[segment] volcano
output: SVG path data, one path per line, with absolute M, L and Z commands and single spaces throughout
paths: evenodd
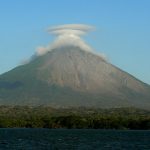
M 0 105 L 18 105 L 39 106 L 39 105 L 55 107 L 59 108 L 78 107 L 106 108 L 129 107 L 135 107 L 145 109 L 150 109 L 150 86 L 142 82 L 126 72 L 120 69 L 108 62 L 102 57 L 90 52 L 84 50 L 79 47 L 75 46 L 66 46 L 54 49 L 41 56 L 37 56 L 32 59 L 28 64 L 22 65 L 17 67 L 12 70 L 0 75 Z

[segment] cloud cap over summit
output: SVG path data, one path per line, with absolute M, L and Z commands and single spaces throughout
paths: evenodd
M 73 46 L 81 48 L 82 50 L 89 51 L 93 51 L 91 47 L 80 37 L 84 35 L 85 35 L 89 32 L 94 30 L 94 27 L 89 25 L 79 24 L 68 24 L 64 25 L 56 26 L 48 28 L 47 32 L 51 34 L 56 36 L 55 40 L 49 45 L 46 47 L 41 47 L 41 46 L 37 48 L 37 52 L 36 52 L 38 56 L 47 53 L 47 52 L 57 48 L 68 46 Z
M 67 25 L 62 25 L 49 28 L 48 31 L 49 33 L 58 35 L 61 34 L 68 33 L 68 31 L 71 35 L 71 31 L 73 34 L 76 34 L 80 36 L 80 35 L 85 34 L 89 32 L 94 30 L 95 28 L 93 26 L 82 24 L 65 24 Z

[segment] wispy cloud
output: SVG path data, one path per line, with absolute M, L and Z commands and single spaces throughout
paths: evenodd
M 47 32 L 52 35 L 55 36 L 55 40 L 47 46 L 41 46 L 37 47 L 36 51 L 35 56 L 41 56 L 47 53 L 48 52 L 53 50 L 59 48 L 67 46 L 73 46 L 78 47 L 82 50 L 90 52 L 95 54 L 99 56 L 105 60 L 107 60 L 107 58 L 105 54 L 98 53 L 98 54 L 86 43 L 82 37 L 83 36 L 87 34 L 89 34 L 87 33 L 93 31 L 96 29 L 92 26 L 83 24 L 68 24 L 64 25 L 56 26 L 48 28 Z
M 65 24 L 67 25 L 62 25 L 49 28 L 47 31 L 49 33 L 56 36 L 56 38 L 51 44 L 46 47 L 38 47 L 36 53 L 36 55 L 40 56 L 54 49 L 66 46 L 74 46 L 79 47 L 84 50 L 88 51 L 92 51 L 92 48 L 80 37 L 82 36 L 95 29 L 94 28 L 94 27 L 88 25 L 78 24 Z

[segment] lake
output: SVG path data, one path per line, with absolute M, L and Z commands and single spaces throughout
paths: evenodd
M 141 130 L 137 131 L 129 130 L 110 130 L 88 129 L 2 129 L 4 128 L 0 129 L 0 150 L 150 150 L 150 131 L 145 131 Z

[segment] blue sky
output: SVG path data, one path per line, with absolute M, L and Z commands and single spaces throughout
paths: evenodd
M 95 32 L 89 34 L 85 39 L 97 52 L 101 52 L 105 54 L 108 58 L 111 63 L 128 72 L 143 81 L 150 84 L 150 12 L 150 0 L 36 0 L 16 0 L 10 1 L 6 0 L 0 2 L 0 70 L 0 74 L 13 68 L 19 64 L 23 60 L 28 58 L 35 52 L 36 48 L 40 46 L 44 46 L 51 42 L 54 39 L 46 33 L 46 29 L 50 26 L 58 25 L 63 24 L 79 24 L 87 24 L 95 26 L 96 28 Z

